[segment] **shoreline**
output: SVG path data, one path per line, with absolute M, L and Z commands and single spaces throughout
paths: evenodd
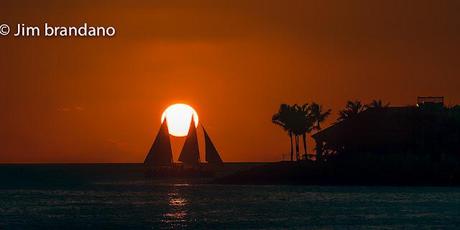
M 445 187 L 460 186 L 460 173 L 454 169 L 446 172 L 441 170 L 437 171 L 436 167 L 424 169 L 418 168 L 414 170 L 406 168 L 395 168 L 388 166 L 382 166 L 378 168 L 357 169 L 352 166 L 347 166 L 330 163 L 300 162 L 279 162 L 259 166 L 215 179 L 210 183 L 217 184 L 254 185 L 301 185 L 324 186 L 390 186 L 394 187 L 411 186 L 437 186 Z M 445 165 L 441 165 L 440 168 Z

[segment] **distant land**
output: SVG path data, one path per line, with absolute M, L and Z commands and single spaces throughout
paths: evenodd
M 460 186 L 460 171 L 458 167 L 446 164 L 442 165 L 437 164 L 430 167 L 425 167 L 421 166 L 417 168 L 411 167 L 404 167 L 396 168 L 380 164 L 374 164 L 361 167 L 358 165 L 353 165 L 337 163 L 320 164 L 304 161 L 306 162 L 283 162 L 269 163 L 215 179 L 211 183 L 222 184 L 246 184 L 263 185 L 278 184 L 301 185 L 352 185 L 373 186 L 377 185 L 390 186 Z
M 319 124 L 331 111 L 321 112 L 321 106 L 315 103 L 300 105 L 292 105 L 282 104 L 279 110 L 273 117 L 273 122 L 280 127 L 291 136 L 291 161 L 275 163 L 259 166 L 217 179 L 214 183 L 241 184 L 297 184 L 322 185 L 460 185 L 460 105 L 444 107 L 444 97 L 419 97 L 415 106 L 395 107 L 376 99 L 371 104 L 365 105 L 358 101 L 349 101 L 344 110 L 339 112 L 339 120 L 323 130 L 319 129 Z M 315 154 L 307 154 L 306 141 L 307 134 L 316 128 L 319 131 L 312 135 L 316 143 Z M 299 146 L 302 143 L 300 137 L 303 137 L 304 151 L 302 155 Z

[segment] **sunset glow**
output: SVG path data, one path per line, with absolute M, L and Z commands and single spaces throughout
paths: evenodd
M 193 115 L 195 126 L 199 125 L 198 124 L 198 115 L 196 111 L 190 106 L 186 104 L 173 104 L 166 109 L 163 113 L 161 119 L 162 123 L 166 117 L 168 124 L 169 135 L 170 134 L 177 137 L 183 137 L 187 135 L 189 130 L 189 126 Z

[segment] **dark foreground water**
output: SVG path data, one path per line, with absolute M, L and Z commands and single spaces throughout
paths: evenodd
M 44 228 L 53 229 L 72 228 L 173 229 L 191 228 L 200 229 L 262 229 L 307 228 L 312 229 L 401 228 L 418 229 L 422 228 L 455 229 L 460 227 L 460 188 L 438 187 L 341 187 L 295 186 L 255 186 L 217 185 L 203 184 L 199 181 L 174 180 L 164 181 L 145 180 L 140 173 L 138 165 L 78 165 L 31 166 L 17 165 L 15 166 L 0 166 L 0 229 L 15 229 Z

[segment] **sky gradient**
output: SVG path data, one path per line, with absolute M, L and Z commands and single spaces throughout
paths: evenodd
M 181 102 L 194 106 L 224 161 L 275 161 L 281 159 L 281 154 L 289 152 L 289 138 L 281 129 L 271 123 L 271 117 L 277 110 L 280 103 L 301 103 L 314 101 L 334 110 L 327 123 L 333 122 L 339 109 L 350 99 L 359 99 L 366 103 L 375 98 L 396 105 L 414 105 L 418 96 L 445 96 L 448 104 L 460 104 L 460 42 L 460 1 L 403 1 L 399 0 L 371 1 L 345 1 L 341 0 L 317 1 L 192 1 L 113 1 L 81 1 L 74 3 L 59 1 L 3 1 L 0 10 L 0 23 L 42 25 L 45 21 L 50 24 L 78 26 L 85 22 L 94 25 L 115 26 L 118 34 L 112 38 L 22 38 L 0 37 L 0 163 L 17 162 L 142 162 L 159 128 L 161 113 L 169 104 Z

